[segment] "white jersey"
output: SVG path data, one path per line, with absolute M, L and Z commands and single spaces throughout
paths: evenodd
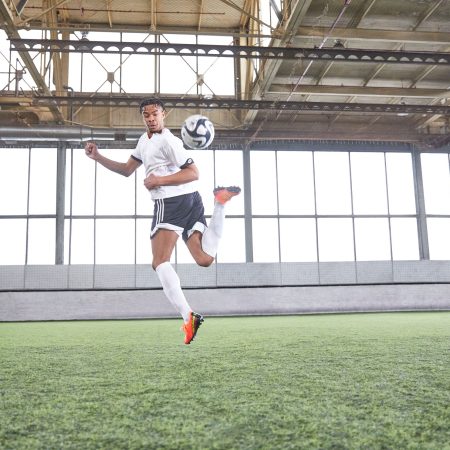
M 184 149 L 182 141 L 171 133 L 169 129 L 164 128 L 161 133 L 154 133 L 150 139 L 145 132 L 140 138 L 136 147 L 131 156 L 144 164 L 146 176 L 152 173 L 157 176 L 166 176 L 178 172 L 183 165 L 193 163 L 188 150 Z M 168 198 L 197 191 L 197 183 L 195 181 L 179 185 L 163 186 L 150 190 L 151 194 L 153 200 Z

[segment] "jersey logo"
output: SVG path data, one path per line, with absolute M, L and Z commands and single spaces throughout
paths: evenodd
M 192 158 L 188 158 L 185 163 L 179 168 L 183 169 L 194 163 L 194 162 Z

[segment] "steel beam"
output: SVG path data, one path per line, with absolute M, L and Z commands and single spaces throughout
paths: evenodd
M 19 0 L 19 1 L 16 7 L 16 10 L 19 15 L 21 15 L 22 12 L 28 1 L 29 0 Z
M 212 45 L 133 42 L 89 41 L 28 39 L 10 38 L 12 50 L 24 52 L 41 52 L 82 53 L 133 54 L 200 56 L 205 57 L 223 57 L 277 60 L 304 60 L 361 63 L 408 64 L 435 65 L 439 66 L 450 65 L 450 53 L 442 52 L 383 51 L 340 48 L 303 48 L 281 47 L 243 46 Z
M 238 109 L 253 110 L 296 111 L 321 112 L 334 113 L 347 112 L 384 114 L 389 113 L 396 114 L 400 113 L 417 114 L 433 114 L 450 115 L 450 106 L 444 105 L 394 104 L 350 103 L 324 102 L 281 101 L 259 100 L 249 100 L 192 98 L 161 98 L 167 108 L 193 108 L 216 109 Z M 46 106 L 52 102 L 61 105 L 104 106 L 125 107 L 133 106 L 138 107 L 143 96 L 136 97 L 122 96 L 99 96 L 77 95 L 75 96 L 38 96 L 33 98 L 33 106 Z
M 288 149 L 302 142 L 346 141 L 346 145 L 353 141 L 366 141 L 374 143 L 378 147 L 383 142 L 409 143 L 414 142 L 427 145 L 427 151 L 432 151 L 448 146 L 450 135 L 418 133 L 410 128 L 401 128 L 394 125 L 388 129 L 378 130 L 359 130 L 352 127 L 345 127 L 333 130 L 323 130 L 319 132 L 315 130 L 297 130 L 294 126 L 289 129 L 265 131 L 260 132 L 257 140 L 250 141 L 252 131 L 238 130 L 217 130 L 215 140 L 210 148 L 230 149 L 246 147 L 264 149 Z M 134 148 L 137 141 L 143 132 L 143 128 L 103 128 L 75 126 L 52 126 L 40 125 L 25 127 L 2 127 L 0 138 L 0 147 L 17 146 L 30 145 L 38 147 L 45 147 L 50 142 L 61 141 L 70 142 L 78 147 L 83 140 L 95 140 L 102 143 L 102 148 Z

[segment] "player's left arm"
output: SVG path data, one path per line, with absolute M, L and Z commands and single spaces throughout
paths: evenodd
M 157 176 L 152 173 L 144 180 L 144 184 L 147 189 L 154 189 L 160 186 L 179 185 L 188 183 L 194 181 L 198 180 L 199 176 L 199 171 L 196 165 L 188 160 L 180 169 L 179 171 L 173 174 L 164 176 Z

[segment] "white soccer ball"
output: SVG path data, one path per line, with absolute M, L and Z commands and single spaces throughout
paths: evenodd
M 181 128 L 181 136 L 183 141 L 186 146 L 192 149 L 205 149 L 212 143 L 215 133 L 213 124 L 207 117 L 200 115 L 192 115 L 186 119 Z

